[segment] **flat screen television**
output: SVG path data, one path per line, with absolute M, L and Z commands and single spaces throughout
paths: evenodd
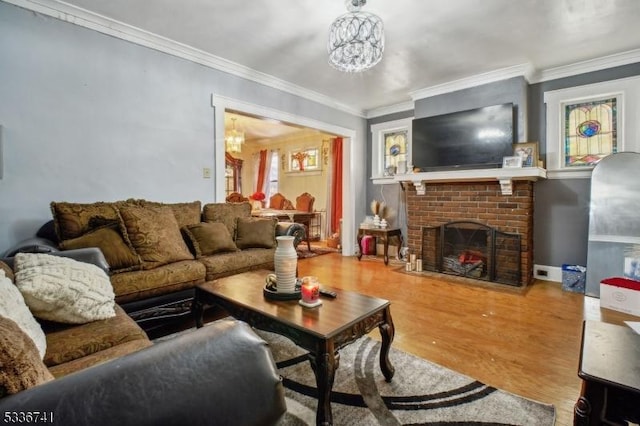
M 441 115 L 416 119 L 412 123 L 412 160 L 414 168 L 418 168 L 422 171 L 434 171 L 452 169 L 490 168 L 501 167 L 504 156 L 512 156 L 515 131 L 514 126 L 514 107 L 512 103 L 491 106 Z

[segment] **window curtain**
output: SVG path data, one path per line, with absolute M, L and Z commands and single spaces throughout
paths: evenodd
M 343 163 L 343 137 L 337 137 L 332 142 L 331 177 L 332 187 L 330 192 L 331 196 L 330 225 L 332 232 L 336 233 L 340 231 L 340 220 L 342 217 L 342 185 Z
M 256 182 L 256 191 L 265 193 L 265 177 L 269 178 L 268 177 L 268 167 L 267 162 L 270 161 L 267 150 L 261 150 L 259 153 L 259 157 L 257 177 Z
M 271 173 L 271 168 L 273 159 L 273 155 L 276 150 L 273 150 L 266 152 L 265 157 L 264 175 L 262 183 L 262 191 L 265 195 L 265 201 L 270 199 L 271 194 L 271 187 L 270 182 L 272 178 Z M 262 156 L 262 150 L 261 152 L 261 158 Z

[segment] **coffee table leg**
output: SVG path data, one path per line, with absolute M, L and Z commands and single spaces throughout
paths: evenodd
M 339 365 L 339 354 L 335 353 L 332 348 L 323 353 L 316 355 L 310 354 L 309 356 L 311 365 L 315 375 L 318 392 L 318 402 L 316 420 L 316 425 L 332 425 L 331 392 L 336 371 Z
M 387 382 L 391 382 L 395 372 L 395 369 L 389 359 L 389 351 L 394 338 L 395 331 L 389 308 L 387 308 L 385 312 L 386 322 L 380 325 L 379 328 L 381 334 L 382 342 L 380 353 L 380 368 Z
M 200 299 L 196 289 L 196 293 L 193 300 L 191 309 L 195 322 L 197 328 L 203 327 L 203 320 L 204 306 Z

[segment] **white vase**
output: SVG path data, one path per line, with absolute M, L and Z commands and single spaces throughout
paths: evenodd
M 387 228 L 388 224 L 386 220 L 386 219 L 382 218 L 384 219 L 381 219 L 380 224 L 380 228 L 385 229 Z
M 380 225 L 380 217 L 376 214 L 374 217 L 373 221 L 373 225 L 376 227 L 379 227 Z
M 274 257 L 274 262 L 276 278 L 276 287 L 278 293 L 295 293 L 297 261 L 297 253 L 293 245 L 295 237 L 291 236 L 276 236 L 277 246 Z

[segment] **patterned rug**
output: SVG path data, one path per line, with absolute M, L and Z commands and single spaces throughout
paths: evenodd
M 331 253 L 338 253 L 340 250 L 326 247 L 311 246 L 311 251 L 308 250 L 305 242 L 301 242 L 296 249 L 299 259 L 304 259 Z
M 340 350 L 340 358 L 332 393 L 332 412 L 335 425 L 539 425 L 553 425 L 555 421 L 555 410 L 553 406 L 532 401 L 485 385 L 475 380 L 391 347 L 390 358 L 396 372 L 391 384 L 386 382 L 379 368 L 380 342 L 364 337 Z M 280 422 L 280 426 L 314 425 L 317 405 L 315 379 L 304 350 L 296 346 L 289 340 L 278 335 L 257 330 L 259 334 L 269 343 L 286 388 L 287 412 Z

